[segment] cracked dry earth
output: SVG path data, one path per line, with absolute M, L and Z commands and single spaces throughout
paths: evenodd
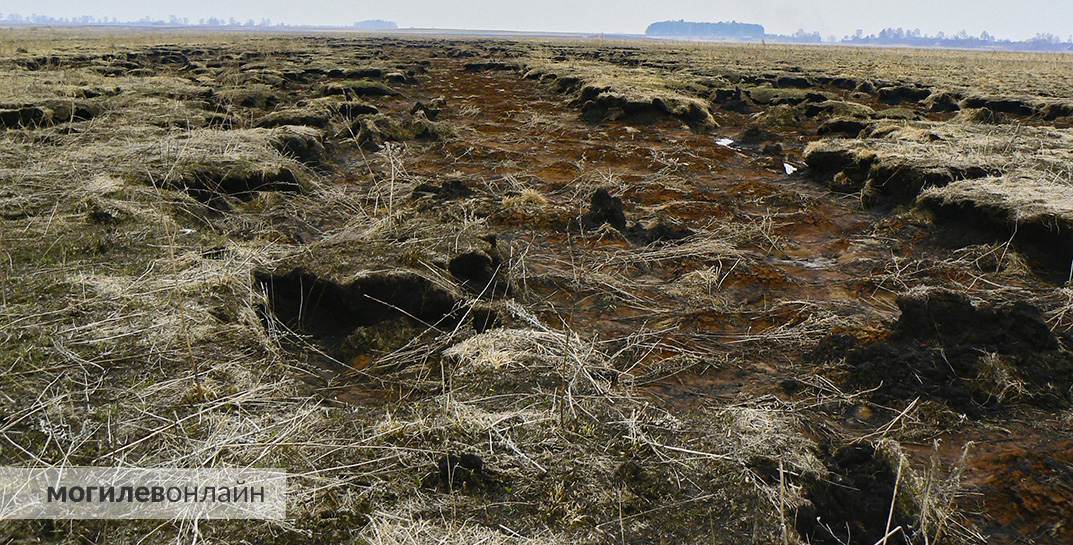
M 298 473 L 291 526 L 258 528 L 266 542 L 731 543 L 1073 543 L 1073 415 L 1068 406 L 1073 377 L 1073 294 L 1006 239 L 974 224 L 943 223 L 904 202 L 867 206 L 862 193 L 829 191 L 806 166 L 805 152 L 823 121 L 809 115 L 790 125 L 764 122 L 788 107 L 754 102 L 744 114 L 696 91 L 715 121 L 699 125 L 668 106 L 594 119 L 580 94 L 527 72 L 536 59 L 596 62 L 610 73 L 626 60 L 657 68 L 670 80 L 682 61 L 663 50 L 584 43 L 325 38 L 154 48 L 140 68 L 196 88 L 171 91 L 207 121 L 194 131 L 188 118 L 163 130 L 207 140 L 191 179 L 128 172 L 106 179 L 113 208 L 91 208 L 87 222 L 107 225 L 107 238 L 73 247 L 102 260 L 17 268 L 12 257 L 10 282 L 34 286 L 62 272 L 53 304 L 93 301 L 71 319 L 90 324 L 123 320 L 126 311 L 93 299 L 97 270 L 120 269 L 111 285 L 137 286 L 139 298 L 169 293 L 182 277 L 193 286 L 166 299 L 196 302 L 198 327 L 155 321 L 139 332 L 177 327 L 176 338 L 136 353 L 54 350 L 78 364 L 100 362 L 102 384 L 134 376 L 139 403 L 164 402 L 180 387 L 175 406 L 136 405 L 137 416 L 123 415 L 130 392 L 117 396 L 77 450 L 48 435 L 36 458 L 118 463 L 117 450 L 147 463 L 278 464 Z M 35 310 L 42 297 L 5 286 L 11 340 L 26 344 L 13 363 L 11 405 L 30 405 L 37 393 L 18 378 L 49 374 L 34 351 L 57 357 L 37 334 L 64 320 Z M 98 122 L 74 118 L 51 126 L 11 126 L 5 134 L 21 145 L 74 147 Z M 21 526 L 19 539 L 61 542 L 95 532 L 101 541 L 134 542 L 126 526 Z M 15 256 L 46 256 L 33 236 L 49 209 L 41 215 L 4 215 Z M 119 217 L 145 203 L 178 223 L 161 237 Z M 3 425 L 22 434 L 0 456 L 24 461 L 36 431 L 20 416 Z M 236 176 L 235 156 L 256 151 L 265 137 L 273 166 Z M 236 527 L 207 525 L 205 530 L 177 527 L 175 535 L 237 543 Z M 232 381 L 263 371 L 274 397 L 249 399 Z M 144 417 L 186 411 L 200 418 L 181 433 Z M 823 92 L 879 109 L 879 98 L 826 87 Z M 233 437 L 201 422 L 203 418 L 242 418 Z M 48 59 L 71 71 L 115 56 Z M 138 424 L 115 448 L 112 425 L 125 418 Z M 78 347 L 133 335 L 109 331 L 94 336 Z M 953 114 L 918 111 L 919 119 L 947 123 Z M 48 72 L 50 65 L 22 61 L 20 70 Z M 142 92 L 128 81 L 109 98 Z M 34 201 L 62 200 L 67 185 Z M 145 387 L 155 368 L 166 386 Z M 226 93 L 249 95 L 207 108 Z M 84 234 L 80 210 L 69 227 Z M 91 396 L 65 394 L 56 406 Z

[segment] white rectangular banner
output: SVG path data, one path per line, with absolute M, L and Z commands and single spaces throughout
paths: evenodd
M 276 469 L 208 469 L 75 467 L 39 469 L 0 467 L 0 519 L 245 519 L 282 520 L 286 515 L 287 473 Z

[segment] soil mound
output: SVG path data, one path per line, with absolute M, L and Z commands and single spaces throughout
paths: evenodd
M 777 142 L 782 139 L 778 134 L 754 125 L 747 128 L 738 136 L 737 141 L 744 146 L 759 146 L 770 143 Z
M 611 196 L 607 189 L 600 188 L 591 196 L 589 211 L 581 217 L 581 226 L 587 230 L 594 230 L 605 224 L 621 231 L 626 229 L 626 219 L 621 198 Z
M 967 108 L 959 111 L 951 121 L 956 123 L 977 124 L 996 124 L 1001 122 L 1002 120 L 996 113 L 986 108 Z
M 889 104 L 897 104 L 907 102 L 918 102 L 926 99 L 933 93 L 929 89 L 910 86 L 892 86 L 878 89 L 877 94 L 878 98 L 882 101 Z
M 813 87 L 815 86 L 815 82 L 806 77 L 800 76 L 780 75 L 775 80 L 773 84 L 775 87 L 782 88 L 801 88 L 801 89 Z
M 353 118 L 361 115 L 374 114 L 380 113 L 379 109 L 374 105 L 360 101 L 344 101 L 332 105 L 332 108 L 340 115 L 346 118 Z
M 862 104 L 851 102 L 831 100 L 817 103 L 806 103 L 803 108 L 804 114 L 808 117 L 817 117 L 822 115 L 855 118 L 869 118 L 875 114 L 874 109 Z
M 1064 118 L 1073 117 L 1073 102 L 1055 102 L 1044 105 L 1039 112 L 1045 120 L 1052 121 Z
M 627 239 L 636 244 L 641 245 L 645 245 L 657 242 L 671 242 L 681 240 L 693 235 L 693 231 L 687 227 L 660 218 L 648 226 L 646 226 L 639 222 L 635 223 L 626 229 L 624 233 Z
M 955 112 L 961 109 L 959 103 L 963 97 L 957 93 L 942 91 L 938 91 L 933 93 L 922 102 L 923 106 L 932 112 Z
M 280 103 L 282 99 L 278 91 L 269 85 L 261 84 L 254 84 L 243 87 L 234 87 L 221 90 L 215 93 L 213 97 L 219 107 L 225 110 L 230 110 L 236 107 L 265 110 L 274 108 Z
M 922 119 L 923 116 L 914 109 L 908 108 L 895 107 L 882 110 L 876 112 L 874 117 L 877 119 L 887 120 L 912 121 Z
M 753 103 L 763 106 L 789 105 L 795 106 L 807 103 L 822 103 L 832 100 L 832 96 L 826 93 L 802 89 L 786 88 L 775 88 L 763 86 L 745 89 L 744 92 Z
M 743 93 L 741 88 L 735 88 L 731 89 L 719 89 L 715 90 L 712 96 L 713 102 L 719 105 L 720 108 L 724 110 L 744 114 L 750 114 L 755 113 L 756 109 Z
M 442 200 L 450 200 L 463 199 L 473 195 L 473 191 L 460 180 L 448 180 L 439 185 L 428 183 L 422 183 L 418 185 L 413 189 L 412 194 L 414 198 L 426 197 L 427 196 Z
M 961 100 L 960 107 L 963 109 L 972 109 L 985 108 L 994 112 L 1009 114 L 1020 116 L 1032 116 L 1038 113 L 1037 106 L 1030 101 L 1011 97 L 999 97 L 971 96 Z
M 422 481 L 423 488 L 433 488 L 442 493 L 458 492 L 467 493 L 492 492 L 499 488 L 497 480 L 485 466 L 484 462 L 478 455 L 466 453 L 462 454 L 450 453 L 440 458 L 436 463 L 436 469 L 428 474 Z
M 821 361 L 844 357 L 850 368 L 849 386 L 861 390 L 877 389 L 870 395 L 880 402 L 911 400 L 918 397 L 944 401 L 954 409 L 973 415 L 1008 400 L 1023 399 L 1043 406 L 1067 406 L 1073 384 L 1073 355 L 1063 350 L 1037 309 L 1025 303 L 973 303 L 963 294 L 945 289 L 932 288 L 915 290 L 899 297 L 897 303 L 902 312 L 888 339 L 861 346 L 856 340 L 845 336 L 829 337 L 810 356 Z
M 426 103 L 419 101 L 414 104 L 410 111 L 411 114 L 416 114 L 422 111 L 428 119 L 434 121 L 438 117 L 445 105 L 445 101 L 441 96 Z
M 323 128 L 328 127 L 330 120 L 330 115 L 325 111 L 320 111 L 312 109 L 296 108 L 290 108 L 273 112 L 266 115 L 256 121 L 255 126 L 263 128 L 272 128 L 286 126 L 307 126 Z
M 31 107 L 24 107 L 4 109 L 0 109 L 0 127 L 9 128 L 35 127 L 45 122 L 47 118 L 47 112 L 42 108 L 29 106 Z
M 414 140 L 442 140 L 451 134 L 451 128 L 440 122 L 431 121 L 421 111 L 413 115 L 407 114 L 393 117 L 383 114 L 379 114 L 359 117 L 351 128 L 351 132 L 356 135 L 358 143 L 365 149 L 372 151 L 379 151 L 386 142 L 402 142 Z
M 1067 235 L 1073 226 L 1073 187 L 1062 184 L 1052 184 L 1033 176 L 1006 176 L 1001 178 L 982 179 L 975 182 L 955 182 L 944 187 L 925 190 L 917 200 L 918 207 L 931 211 L 935 223 L 944 227 L 959 226 L 976 231 L 985 237 L 997 240 L 1012 240 L 1018 251 L 1024 254 L 1039 272 L 1053 276 L 1056 282 L 1061 283 L 1068 280 L 1073 259 L 1073 239 Z
M 604 91 L 583 102 L 581 109 L 583 119 L 593 123 L 620 120 L 638 122 L 650 122 L 666 117 L 677 118 L 693 127 L 707 127 L 715 124 L 710 112 L 699 100 L 674 97 L 634 97 L 611 91 Z
M 838 117 L 829 120 L 820 125 L 817 130 L 817 134 L 823 136 L 842 136 L 850 138 L 855 138 L 867 127 L 867 123 L 855 118 L 842 117 Z
M 304 126 L 283 126 L 274 130 L 270 143 L 272 147 L 284 155 L 292 157 L 307 165 L 321 165 L 326 157 L 326 150 L 322 140 L 322 134 L 320 130 L 312 127 Z
M 101 114 L 102 110 L 97 104 L 84 100 L 47 100 L 36 104 L 0 104 L 0 128 L 17 129 L 29 129 L 56 124 L 89 120 Z
M 301 186 L 294 171 L 285 166 L 267 166 L 263 168 L 247 168 L 243 165 L 233 166 L 224 165 L 217 167 L 206 167 L 195 170 L 181 178 L 168 183 L 169 187 L 186 193 L 198 201 L 218 210 L 229 210 L 235 201 L 243 202 L 248 201 L 261 192 L 273 192 L 296 193 L 301 192 Z
M 345 80 L 326 84 L 321 87 L 321 94 L 325 96 L 340 95 L 350 98 L 355 97 L 364 97 L 395 96 L 399 94 L 396 90 L 385 84 L 377 81 L 365 80 Z
M 600 188 L 591 196 L 589 211 L 582 215 L 580 219 L 580 224 L 583 229 L 590 231 L 595 230 L 606 224 L 621 232 L 623 236 L 633 244 L 646 245 L 655 242 L 664 242 L 680 240 L 691 236 L 695 232 L 685 227 L 660 218 L 646 226 L 640 222 L 628 223 L 624 211 L 622 199 L 612 196 L 605 188 Z
M 474 250 L 459 255 L 450 260 L 448 264 L 448 269 L 452 276 L 467 290 L 476 294 L 494 297 L 509 295 L 512 291 L 510 283 L 505 274 L 503 262 L 493 242 L 491 251 Z
M 454 327 L 460 318 L 456 314 L 456 299 L 451 293 L 418 274 L 406 271 L 364 274 L 345 284 L 323 278 L 303 269 L 295 269 L 280 275 L 260 272 L 255 274 L 255 280 L 268 299 L 269 307 L 275 318 L 294 331 L 312 336 L 330 354 L 350 359 L 365 343 L 356 343 L 351 337 L 363 327 L 392 322 L 423 326 Z

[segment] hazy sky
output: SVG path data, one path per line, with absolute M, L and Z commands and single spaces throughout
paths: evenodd
M 135 19 L 145 16 L 163 18 L 172 15 L 194 19 L 205 17 L 265 18 L 297 24 L 344 24 L 357 20 L 378 18 L 393 20 L 403 27 L 414 27 L 640 33 L 651 21 L 680 18 L 703 21 L 735 20 L 762 23 L 772 33 L 791 33 L 799 28 L 841 36 L 860 28 L 869 34 L 887 26 L 918 28 L 929 34 L 940 30 L 951 33 L 964 29 L 974 35 L 985 29 L 998 37 L 1025 38 L 1040 32 L 1050 32 L 1066 38 L 1073 32 L 1073 0 L 626 0 L 459 0 L 187 0 L 164 2 L 125 0 L 2 0 L 0 12 L 36 13 L 54 16 L 90 15 Z

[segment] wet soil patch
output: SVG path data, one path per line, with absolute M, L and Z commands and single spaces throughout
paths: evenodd
M 896 471 L 869 446 L 845 447 L 835 453 L 827 463 L 830 474 L 827 479 L 812 479 L 805 483 L 805 495 L 812 505 L 799 509 L 795 521 L 795 529 L 809 543 L 816 545 L 873 545 L 882 541 L 887 532 L 887 524 L 895 489 Z M 885 541 L 889 545 L 906 545 L 917 542 L 905 536 L 912 536 L 912 518 L 896 506 L 890 529 L 901 527 L 902 531 L 893 534 Z
M 969 485 L 980 491 L 978 498 L 979 507 L 995 517 L 982 529 L 995 541 L 1026 543 L 1073 543 L 1073 511 L 1069 510 L 1073 502 L 1073 441 L 1048 439 L 1034 444 L 1003 444 L 983 447 L 984 452 L 972 459 L 974 470 L 984 474 Z
M 463 64 L 463 69 L 468 72 L 502 71 L 512 71 L 518 69 L 518 65 L 513 63 L 498 61 L 476 61 Z
M 566 109 L 553 91 L 579 93 L 584 82 L 542 77 L 523 79 L 511 71 L 459 74 L 462 62 L 436 61 L 420 92 L 392 104 L 409 111 L 416 100 L 450 96 L 452 107 L 439 114 L 443 121 L 464 128 L 467 142 L 448 142 L 444 147 L 467 161 L 441 157 L 441 146 L 427 146 L 412 160 L 416 174 L 434 181 L 413 194 L 426 206 L 449 196 L 443 173 L 459 169 L 468 179 L 492 179 L 509 173 L 549 201 L 541 206 L 555 211 L 555 220 L 533 221 L 533 215 L 502 216 L 495 228 L 506 237 L 533 243 L 522 296 L 543 301 L 553 310 L 540 317 L 562 318 L 570 327 L 608 337 L 633 334 L 644 321 L 673 330 L 660 340 L 715 353 L 741 355 L 747 369 L 729 380 L 720 371 L 698 376 L 691 371 L 645 388 L 686 409 L 714 400 L 738 399 L 782 386 L 789 393 L 809 387 L 758 367 L 768 362 L 754 364 L 754 344 L 725 342 L 784 323 L 767 317 L 773 305 L 792 300 L 844 304 L 849 313 L 875 306 L 860 294 L 890 258 L 892 244 L 869 236 L 870 229 L 885 216 L 875 211 L 862 212 L 856 199 L 833 199 L 812 184 L 763 170 L 744 143 L 744 132 L 754 121 L 731 113 L 719 118 L 727 135 L 738 135 L 742 150 L 712 145 L 712 136 L 686 130 L 674 120 L 647 125 L 607 122 L 595 127 Z M 659 210 L 660 217 L 700 229 L 709 221 L 748 222 L 771 210 L 781 223 L 773 230 L 795 258 L 738 268 L 720 287 L 697 291 L 703 299 L 695 310 L 668 296 L 670 279 L 686 277 L 698 267 L 732 266 L 709 256 L 688 260 L 669 260 L 643 269 L 644 277 L 632 270 L 617 270 L 636 283 L 626 288 L 640 303 L 561 280 L 575 248 L 588 252 L 631 252 L 613 230 L 626 234 L 641 216 L 639 210 Z M 827 483 L 796 477 L 812 501 L 811 511 L 800 514 L 797 529 L 813 543 L 875 543 L 883 536 L 897 469 L 870 451 L 857 460 L 849 453 L 829 457 Z M 995 367 L 962 341 L 910 331 L 896 336 L 893 330 L 879 339 L 894 352 L 916 354 L 895 371 L 898 361 L 862 358 L 860 365 L 872 375 L 858 381 L 862 391 L 883 384 L 874 399 L 907 402 L 922 396 L 920 383 L 930 381 L 915 369 L 947 369 L 942 353 L 947 344 L 957 345 L 977 369 Z M 487 285 L 490 261 L 481 249 L 455 265 L 459 286 Z M 867 180 L 874 158 L 853 153 L 825 165 L 832 173 L 859 172 L 858 191 Z M 781 138 L 791 159 L 812 136 L 763 124 L 769 135 L 761 135 L 755 149 Z M 646 480 L 633 466 L 614 476 L 646 501 L 634 503 L 640 513 L 666 500 L 633 483 Z M 588 177 L 581 182 L 608 185 L 606 190 L 576 198 L 582 158 L 588 171 L 614 171 L 618 185 Z M 841 361 L 850 352 L 862 353 L 876 340 L 861 341 L 848 336 L 843 346 L 831 348 L 824 361 Z M 912 236 L 897 235 L 897 256 L 932 250 L 913 247 L 923 230 L 912 229 Z M 775 99 L 822 104 L 831 97 L 781 90 Z M 652 159 L 652 151 L 683 162 L 673 164 L 666 185 L 652 175 L 666 166 Z M 745 251 L 768 256 L 768 244 L 750 240 L 729 242 Z M 494 311 L 479 317 L 475 308 L 472 325 L 479 330 L 496 325 Z M 976 389 L 985 405 L 997 389 L 993 380 Z M 896 513 L 891 528 L 915 521 L 909 508 Z M 790 358 L 807 339 L 791 347 L 780 339 L 770 342 Z M 954 386 L 977 379 L 946 370 L 945 379 Z M 560 232 L 565 225 L 601 236 L 571 238 Z M 758 468 L 769 484 L 778 481 L 777 465 Z M 755 109 L 757 105 L 739 91 L 724 95 L 723 101 L 741 100 Z M 933 387 L 935 399 L 944 399 L 946 385 Z M 481 111 L 476 117 L 458 114 L 473 107 Z M 716 294 L 741 311 L 729 312 Z M 887 543 L 905 543 L 902 535 L 893 535 Z M 849 365 L 841 367 L 849 378 L 857 369 Z M 817 516 L 840 537 L 814 522 Z M 435 477 L 437 488 L 451 481 Z M 989 318 L 971 317 L 974 326 Z M 619 186 L 631 188 L 618 199 Z M 880 105 L 855 97 L 870 108 Z M 655 317 L 645 304 L 661 311 Z M 981 404 L 969 395 L 968 405 Z M 817 120 L 805 121 L 813 131 Z M 660 360 L 655 355 L 640 365 Z

